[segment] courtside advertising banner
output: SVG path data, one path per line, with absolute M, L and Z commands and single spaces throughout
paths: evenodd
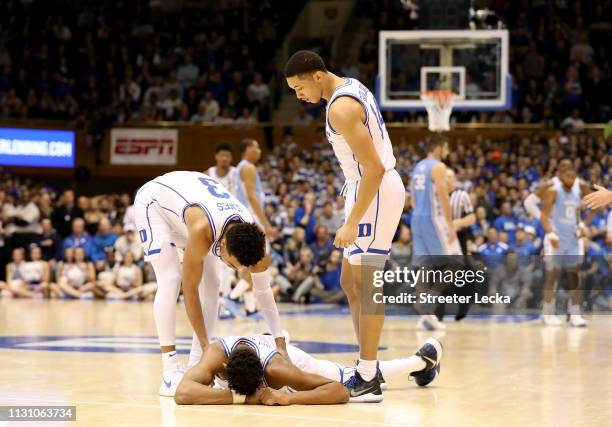
M 116 128 L 111 130 L 111 154 L 110 159 L 112 165 L 176 165 L 177 161 L 178 139 L 178 129 L 155 129 L 139 128 L 133 129 Z
M 6 166 L 69 168 L 73 168 L 75 163 L 75 132 L 70 130 L 58 130 L 15 128 L 0 128 L 0 165 Z

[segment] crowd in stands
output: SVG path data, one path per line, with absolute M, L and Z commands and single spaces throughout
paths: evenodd
M 142 262 L 142 251 L 134 224 L 130 196 L 126 194 L 110 194 L 88 197 L 26 180 L 4 173 L 0 185 L 0 205 L 3 211 L 0 238 L 4 263 L 9 262 L 4 280 L 10 287 L 10 282 L 20 281 L 16 295 L 35 293 L 73 297 L 145 298 L 155 293 L 155 280 L 152 270 Z M 541 253 L 543 232 L 540 222 L 525 211 L 523 201 L 542 179 L 552 176 L 561 157 L 571 157 L 581 179 L 608 187 L 612 186 L 610 163 L 612 140 L 581 133 L 573 133 L 566 136 L 557 135 L 546 138 L 537 134 L 509 140 L 497 141 L 481 138 L 474 141 L 457 141 L 447 160 L 447 165 L 456 171 L 456 186 L 468 192 L 478 218 L 472 227 L 468 253 L 479 256 L 488 268 L 505 278 L 518 267 L 529 273 L 527 279 L 521 276 L 519 288 L 527 295 L 536 289 L 538 274 L 542 274 L 537 255 Z M 339 281 L 342 253 L 333 247 L 333 236 L 343 222 L 342 174 L 322 131 L 312 150 L 299 150 L 290 135 L 268 155 L 262 158 L 259 167 L 266 194 L 265 212 L 277 231 L 272 247 L 274 270 L 274 285 L 280 300 L 299 302 L 317 301 L 338 302 L 344 300 Z M 583 239 L 586 254 L 583 272 L 586 282 L 612 283 L 612 215 L 606 209 L 596 214 Z M 412 256 L 410 221 L 411 210 L 407 196 L 404 213 L 391 252 L 391 261 L 394 265 L 409 266 Z M 408 190 L 412 168 L 423 155 L 423 145 L 399 141 L 394 148 L 399 172 Z M 601 296 L 608 305 L 608 293 Z M 4 294 L 12 292 L 4 285 Z
M 217 121 L 221 123 L 249 123 L 269 119 L 276 76 L 274 53 L 304 2 L 230 0 L 221 2 L 189 2 L 169 10 L 163 2 L 156 6 L 147 0 L 123 2 L 64 1 L 58 0 L 40 2 L 10 0 L 3 3 L 3 12 L 0 16 L 0 117 L 77 120 L 94 127 L 107 127 L 109 123 L 150 120 Z

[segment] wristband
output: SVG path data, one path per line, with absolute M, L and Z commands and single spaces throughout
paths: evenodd
M 246 398 L 246 396 L 237 393 L 232 390 L 233 405 L 234 404 L 245 404 Z
M 548 232 L 545 237 L 548 237 L 549 240 L 554 240 L 558 241 L 559 239 L 559 238 L 555 232 Z

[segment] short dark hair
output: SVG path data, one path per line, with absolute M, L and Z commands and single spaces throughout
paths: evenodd
M 305 74 L 310 74 L 319 71 L 327 72 L 327 69 L 323 60 L 317 53 L 307 50 L 301 50 L 294 53 L 289 59 L 285 65 L 284 72 L 284 76 L 287 78 L 296 76 L 300 77 Z
M 227 151 L 233 154 L 232 149 L 229 144 L 225 143 L 220 143 L 222 144 L 218 144 L 215 149 L 215 154 L 216 154 L 222 151 Z
M 425 144 L 426 149 L 427 153 L 431 152 L 435 149 L 440 146 L 443 146 L 444 144 L 449 142 L 447 138 L 441 135 L 436 134 L 428 138 Z
M 265 257 L 265 234 L 255 223 L 238 223 L 228 230 L 226 235 L 227 247 L 229 254 L 235 256 L 242 266 L 251 266 L 255 265 Z
M 245 138 L 240 141 L 240 153 L 243 154 L 245 154 L 244 153 L 248 147 L 252 146 L 256 141 L 255 139 L 249 138 Z
M 250 347 L 243 345 L 236 348 L 229 354 L 226 366 L 226 378 L 228 382 L 228 387 L 232 390 L 239 394 L 247 396 L 255 393 L 258 387 L 263 384 L 264 376 L 264 369 L 258 354 Z

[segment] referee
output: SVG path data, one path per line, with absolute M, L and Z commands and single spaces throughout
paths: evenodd
M 453 222 L 462 251 L 463 257 L 462 268 L 467 269 L 471 269 L 471 265 L 470 260 L 467 254 L 467 244 L 473 237 L 470 226 L 476 222 L 476 217 L 471 200 L 467 192 L 461 189 L 457 188 L 455 174 L 451 169 L 447 169 L 447 184 L 450 195 L 450 200 Z M 467 284 L 462 287 L 451 286 L 445 293 L 461 296 L 474 296 L 475 289 L 473 285 Z M 455 318 L 457 321 L 463 319 L 467 314 L 471 303 L 459 304 Z M 439 320 L 442 320 L 445 311 L 444 304 L 440 304 L 434 311 Z
M 461 189 L 457 188 L 455 174 L 451 169 L 447 169 L 447 185 L 450 192 L 450 200 L 453 222 L 463 254 L 467 256 L 467 242 L 473 238 L 470 227 L 476 222 L 476 218 L 473 205 L 467 192 Z

